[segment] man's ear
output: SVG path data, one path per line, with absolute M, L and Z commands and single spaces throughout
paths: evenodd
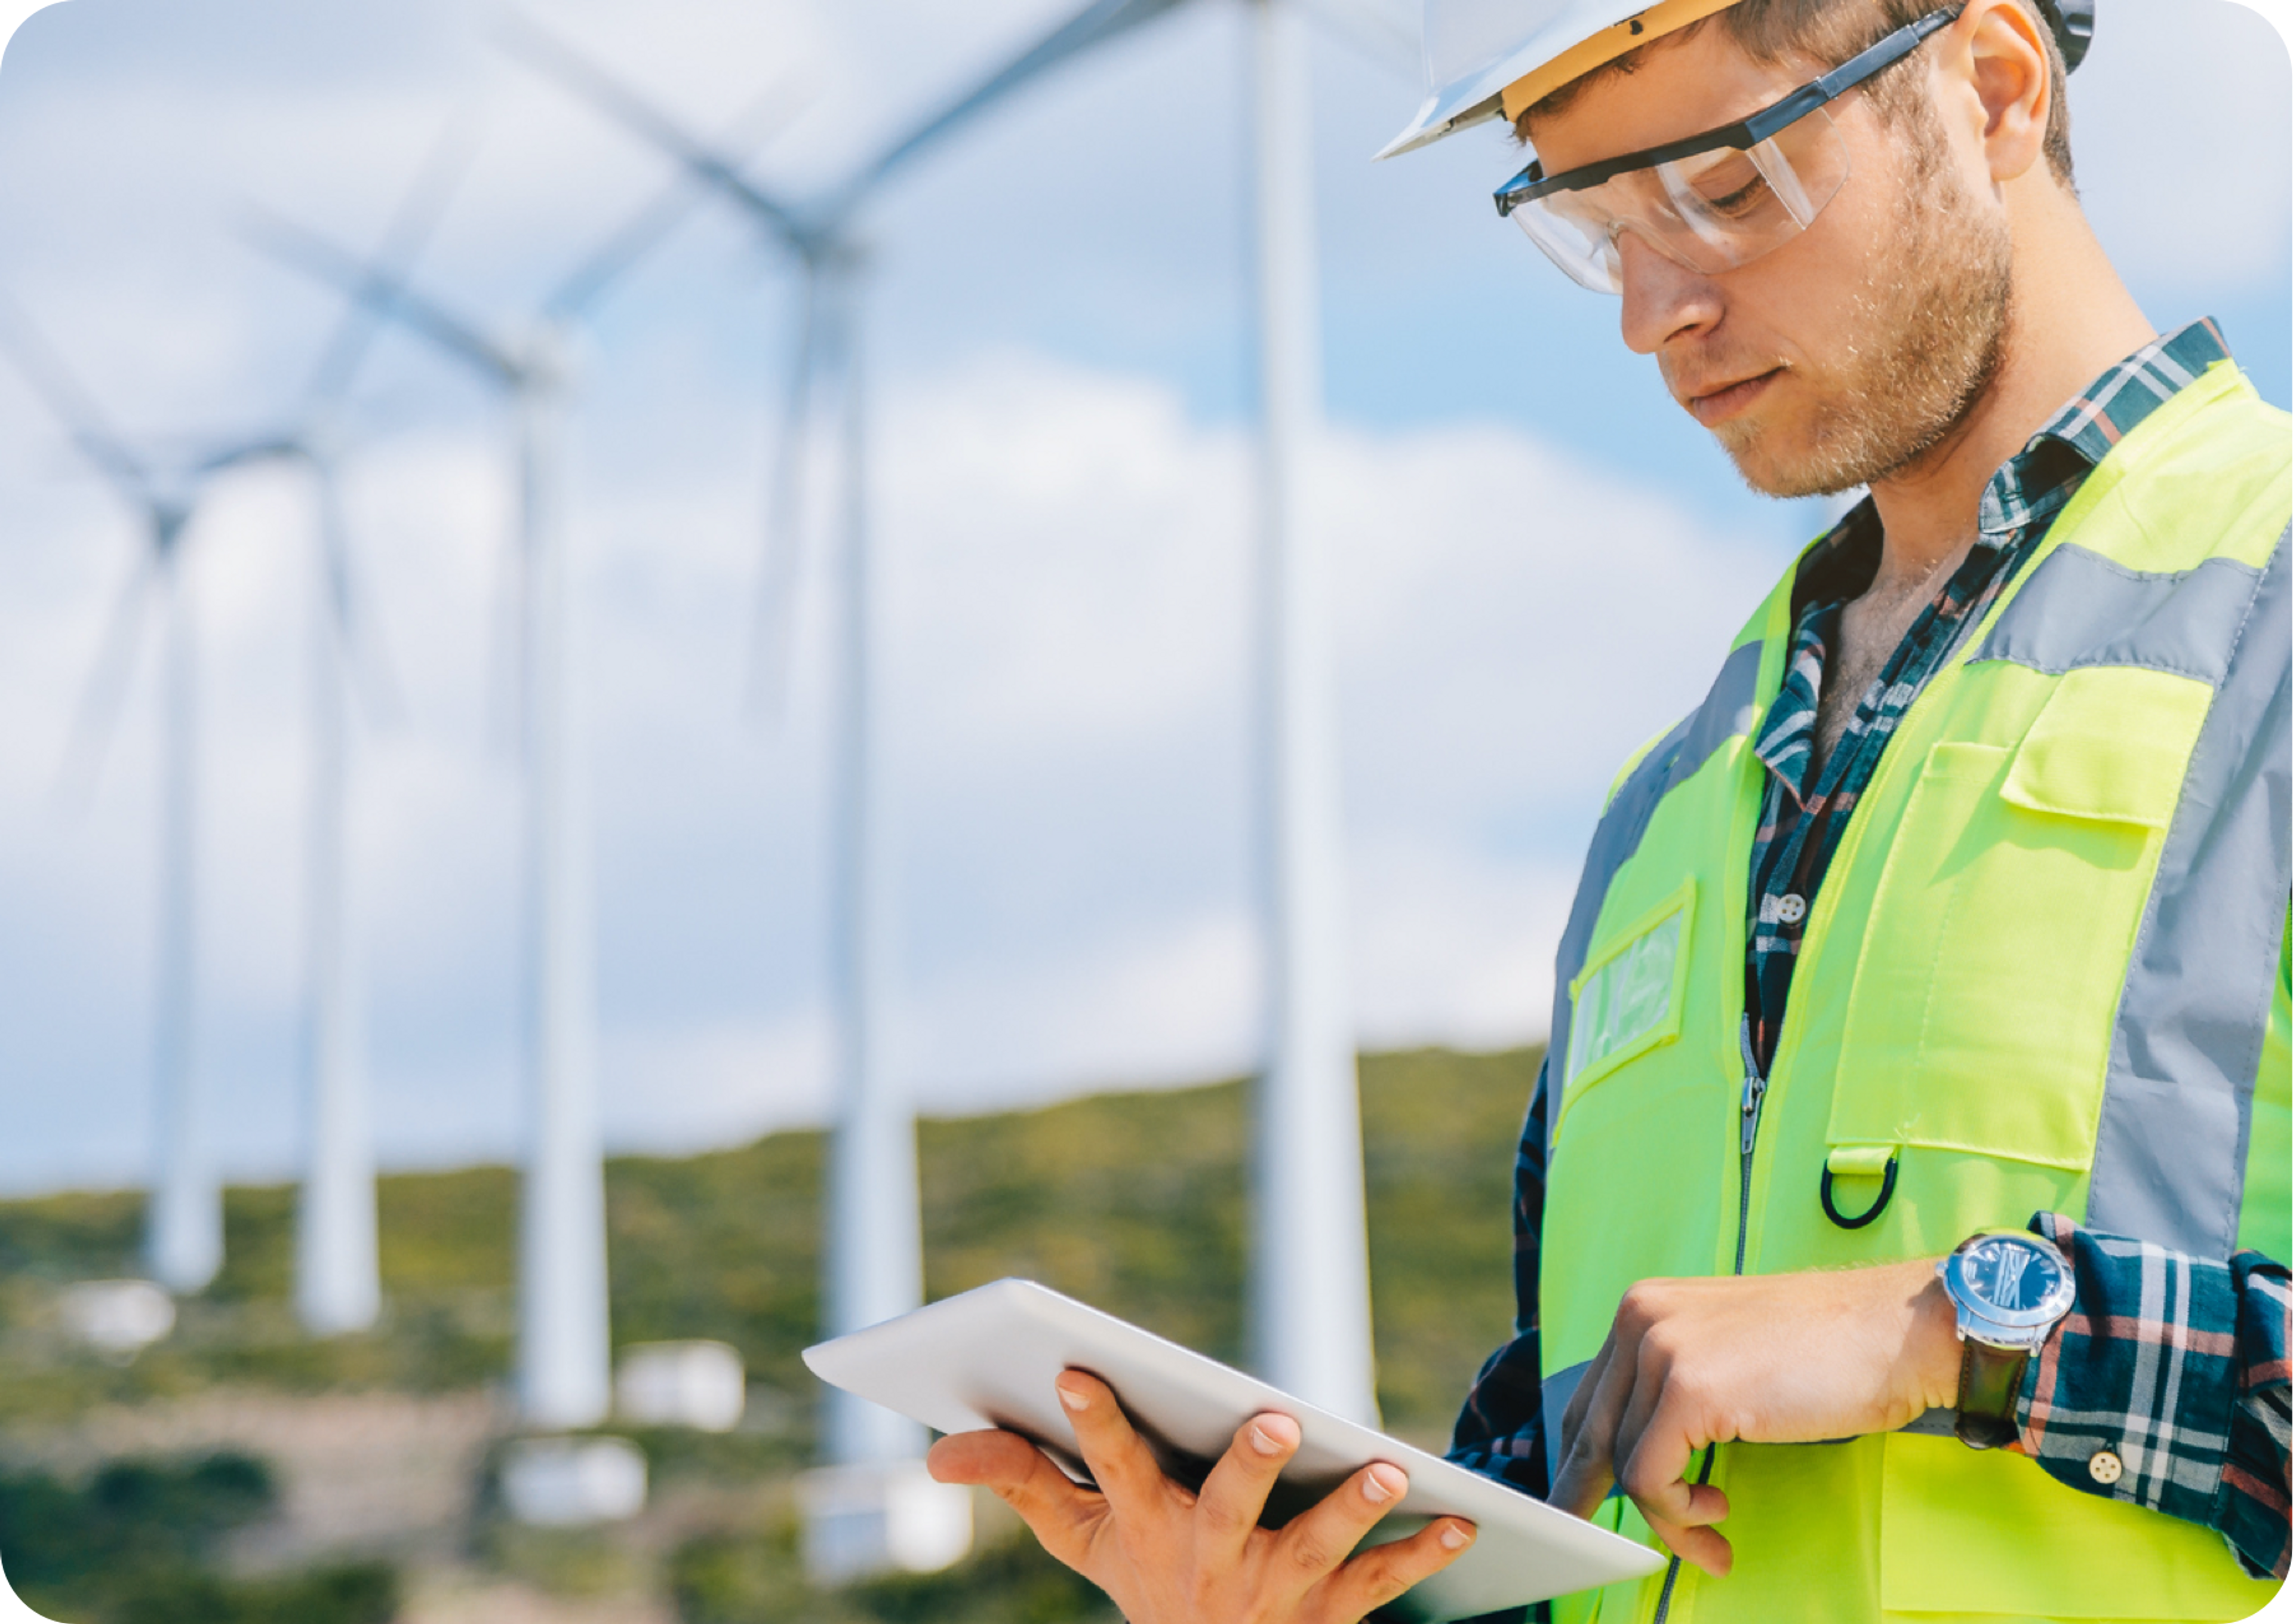
M 1965 29 L 1963 63 L 1983 118 L 1981 141 L 1991 179 L 2000 185 L 2017 180 L 2043 160 L 2048 125 L 2054 112 L 2054 84 L 2048 46 L 2040 24 L 2027 6 L 2013 0 L 1972 0 L 1960 26 Z

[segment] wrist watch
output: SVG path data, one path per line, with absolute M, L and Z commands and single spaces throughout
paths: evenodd
M 2075 1298 L 2075 1280 L 2069 1260 L 2054 1244 L 2033 1232 L 1978 1232 L 1937 1264 L 1937 1273 L 1956 1311 L 1956 1334 L 1963 1344 L 1957 1430 L 1960 1441 L 1975 1449 L 1998 1448 L 2016 1439 L 2015 1404 L 2027 1361 L 2068 1313 Z

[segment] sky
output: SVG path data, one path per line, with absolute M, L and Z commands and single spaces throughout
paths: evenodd
M 1041 84 L 900 173 L 863 210 L 872 487 L 888 632 L 883 691 L 893 849 L 893 1067 L 926 1111 L 961 1111 L 1246 1071 L 1259 1052 L 1250 727 L 1244 15 L 1236 0 L 1197 0 Z M 1327 424 L 1311 461 L 1311 536 L 1328 553 L 1335 600 L 1354 1021 L 1364 1046 L 1517 1044 L 1543 1035 L 1553 949 L 1591 826 L 1617 763 L 1697 701 L 1735 629 L 1827 509 L 1757 499 L 1616 335 L 1616 307 L 1566 283 L 1487 205 L 1519 158 L 1487 129 L 1373 166 L 1422 93 L 1414 67 L 1331 34 L 1312 58 Z M 501 49 L 500 12 L 458 0 L 69 0 L 34 17 L 0 61 L 0 280 L 124 434 L 164 463 L 286 424 L 340 314 L 330 295 L 255 253 L 235 225 L 260 208 L 367 250 L 450 130 L 474 144 L 416 279 L 482 328 L 514 338 L 570 268 L 672 179 L 664 161 Z M 792 692 L 776 723 L 742 706 L 780 385 L 796 325 L 790 266 L 743 219 L 703 205 L 600 304 L 579 343 L 568 495 L 597 824 L 601 1086 L 613 1147 L 678 1151 L 821 1119 L 825 1099 L 826 542 L 808 526 Z M 370 351 L 348 411 L 346 481 L 363 628 L 353 899 L 378 1142 L 388 1166 L 442 1165 L 513 1155 L 519 1136 L 517 770 L 505 737 L 505 545 L 513 502 L 502 400 L 402 334 Z M 141 531 L 30 391 L 0 371 L 0 1190 L 136 1184 L 149 1162 L 158 671 L 149 639 L 93 781 L 63 782 L 75 710 Z M 211 481 L 187 540 L 185 583 L 201 630 L 198 1066 L 216 1152 L 234 1179 L 287 1177 L 298 1152 L 307 668 L 315 597 L 307 487 L 277 468 Z M 2216 316 L 2265 395 L 2293 396 L 2293 78 L 2270 25 L 2232 0 L 2111 0 L 2070 99 L 2088 213 L 2153 322 Z M 1067 13 L 1071 0 L 531 0 L 526 11 L 702 132 L 766 122 L 749 173 L 789 196 L 814 196 Z

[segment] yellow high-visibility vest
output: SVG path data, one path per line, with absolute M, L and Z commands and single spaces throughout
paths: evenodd
M 1835 1268 L 1941 1256 L 1980 1228 L 2020 1228 L 2039 1209 L 2214 1259 L 2246 1246 L 2293 1260 L 2293 1050 L 2289 1050 L 2289 667 L 2293 667 L 2293 430 L 2223 361 L 2141 423 L 2096 467 L 2033 556 L 1906 714 L 1852 819 L 1807 921 L 1786 1022 L 1755 1116 L 1740 1054 L 1749 857 L 1765 779 L 1748 735 L 1779 689 L 1792 630 L 1788 577 L 1742 631 L 1706 707 L 1637 759 L 1610 798 L 1563 945 L 1545 1096 L 1550 1156 L 1540 1300 L 1549 1418 L 1639 1279 Z M 2243 1620 L 2275 1591 L 2244 1576 L 2216 1531 L 2069 1487 L 2016 1454 L 1976 1450 L 1934 1427 L 1823 1445 L 1721 1445 L 1710 1480 L 1729 1494 L 1735 1571 L 1716 1581 L 1691 1568 L 1558 1603 L 1568 1623 L 1785 1624 L 1881 1620 Z M 1611 1500 L 1600 1520 L 1649 1539 L 1628 1502 Z

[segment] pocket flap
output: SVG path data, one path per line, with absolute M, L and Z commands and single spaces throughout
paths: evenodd
M 2063 675 L 2024 739 L 1999 792 L 2003 799 L 2033 812 L 2162 829 L 2169 826 L 2179 799 L 2188 755 L 2211 703 L 2213 690 L 2201 681 L 2169 673 L 2117 667 L 2094 667 L 2072 671 Z

